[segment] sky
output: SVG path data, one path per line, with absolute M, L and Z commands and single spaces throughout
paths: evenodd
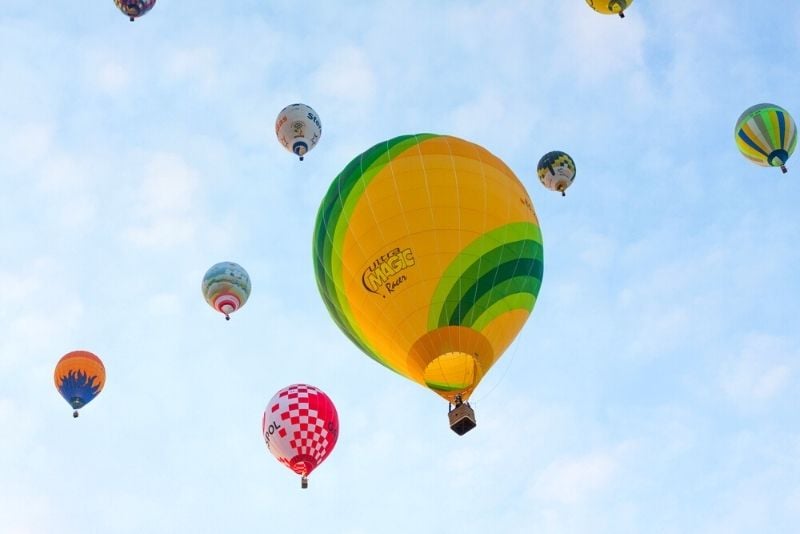
M 0 20 L 0 389 L 0 530 L 3 534 L 230 532 L 324 531 L 345 534 L 429 532 L 496 533 L 789 533 L 800 523 L 800 392 L 799 165 L 786 173 L 750 164 L 737 151 L 732 132 L 741 111 L 758 102 L 774 102 L 799 117 L 800 4 L 791 0 L 634 1 L 625 19 L 597 14 L 581 0 L 332 2 L 160 1 L 149 14 L 131 24 L 109 0 L 77 3 L 4 0 Z M 438 396 L 375 363 L 356 348 L 332 322 L 315 285 L 310 245 L 317 209 L 331 181 L 354 156 L 381 140 L 419 131 L 449 134 L 481 144 L 508 164 L 528 188 L 544 239 L 544 278 L 534 311 L 518 337 L 472 395 L 478 426 L 461 438 L 448 429 L 446 404 Z M 302 491 L 297 477 L 269 455 L 261 435 L 261 412 L 276 391 L 296 382 L 316 385 L 333 399 L 341 421 L 338 445 Z M 109 374 L 104 391 L 75 419 L 52 383 L 59 357 L 80 348 L 100 355 Z M 227 322 L 204 302 L 199 286 L 206 269 L 219 261 L 236 261 L 248 270 L 254 287 L 248 303 Z M 278 144 L 273 123 L 281 108 L 296 101 L 313 106 L 322 120 L 322 140 L 301 164 Z M 550 150 L 565 150 L 576 160 L 577 176 L 565 199 L 540 185 L 535 163 Z

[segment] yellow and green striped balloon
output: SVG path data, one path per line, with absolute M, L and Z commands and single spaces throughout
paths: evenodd
M 797 132 L 795 123 L 787 111 L 779 106 L 766 103 L 749 107 L 738 119 L 735 130 L 735 138 L 738 149 L 747 158 L 760 166 L 778 166 L 785 174 L 786 170 L 785 164 L 794 151 L 797 141 Z
M 531 199 L 520 181 L 505 163 L 480 146 L 455 137 L 431 134 L 403 135 L 378 144 L 353 159 L 333 182 L 321 204 L 316 221 L 313 250 L 316 279 L 323 300 L 336 324 L 368 356 L 390 369 L 430 389 L 452 403 L 465 400 L 518 334 L 534 307 L 542 280 L 543 262 L 541 232 Z

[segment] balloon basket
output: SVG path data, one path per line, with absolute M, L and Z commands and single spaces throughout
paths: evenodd
M 308 487 L 308 480 L 306 476 L 302 476 L 301 479 L 301 488 L 303 489 L 307 489 Z
M 79 413 L 76 409 L 73 413 L 73 418 L 77 418 L 79 415 Z
M 459 403 L 457 402 L 454 408 L 450 409 L 448 414 L 450 427 L 454 432 L 460 436 L 465 434 L 476 426 L 476 421 L 474 411 L 469 405 L 468 403 Z

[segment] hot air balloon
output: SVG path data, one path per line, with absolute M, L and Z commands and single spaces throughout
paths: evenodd
M 128 16 L 131 22 L 144 15 L 154 7 L 156 0 L 113 0 L 118 9 Z
M 246 303 L 251 291 L 251 283 L 248 273 L 238 264 L 231 262 L 221 262 L 212 266 L 204 275 L 201 287 L 206 302 L 215 309 L 225 315 L 226 320 L 230 320 L 230 314 L 242 307 Z
M 105 368 L 101 360 L 93 353 L 81 350 L 77 350 L 68 353 L 61 358 L 55 367 L 54 376 L 55 385 L 60 394 L 74 408 L 73 417 L 78 417 L 78 410 L 87 404 L 101 392 L 104 386 L 106 378 Z
M 573 159 L 567 154 L 561 151 L 553 151 L 544 155 L 539 161 L 537 167 L 537 174 L 542 184 L 547 188 L 551 190 L 561 192 L 562 196 L 565 196 L 565 190 L 571 185 L 574 180 L 576 172 L 576 167 Z
M 295 384 L 282 389 L 271 398 L 264 412 L 262 420 L 262 433 L 270 452 L 284 465 L 301 476 L 301 488 L 307 488 L 309 474 L 321 464 L 330 454 L 337 442 L 339 430 L 338 414 L 334 405 L 328 396 L 316 387 L 304 384 Z
M 474 413 L 466 401 L 477 385 L 514 339 L 534 307 L 542 279 L 543 259 L 541 232 L 531 199 L 520 181 L 502 161 L 482 147 L 455 137 L 431 134 L 404 135 L 378 144 L 353 159 L 334 180 L 318 210 L 313 245 L 313 257 L 318 288 L 335 323 L 360 349 L 377 362 L 435 392 L 449 402 L 451 428 L 461 435 L 475 426 Z
M 761 166 L 779 166 L 783 173 L 787 172 L 785 165 L 795 148 L 797 141 L 797 132 L 795 124 L 789 113 L 784 109 L 774 104 L 762 103 L 751 107 L 744 111 L 737 121 L 735 131 L 735 138 L 738 149 L 748 159 Z
M 621 18 L 625 17 L 624 12 L 633 2 L 633 0 L 586 0 L 587 4 L 596 11 L 603 14 L 618 14 Z
M 321 122 L 316 112 L 310 107 L 304 104 L 298 103 L 287 106 L 279 113 L 275 123 L 275 129 L 278 140 L 287 150 L 299 156 L 300 161 L 304 160 L 304 155 L 316 146 L 321 134 Z

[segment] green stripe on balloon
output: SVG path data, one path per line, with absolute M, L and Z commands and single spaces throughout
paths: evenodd
M 531 311 L 541 285 L 541 280 L 531 276 L 522 275 L 509 278 L 496 284 L 492 289 L 475 300 L 470 309 L 462 317 L 460 325 L 467 326 L 477 330 L 475 323 L 480 319 L 486 321 L 490 319 L 484 316 L 489 309 L 513 295 L 529 295 L 532 299 L 517 302 L 530 304 L 526 311 Z M 493 308 L 499 312 L 498 308 Z
M 329 229 L 338 227 L 346 199 L 350 196 L 357 184 L 361 183 L 361 189 L 356 191 L 356 198 L 360 197 L 365 185 L 362 179 L 366 167 L 367 171 L 380 158 L 386 154 L 388 148 L 414 136 L 401 136 L 383 143 L 377 144 L 352 160 L 334 180 L 324 198 L 318 215 L 315 227 L 314 245 L 316 260 L 325 264 L 330 264 L 331 256 L 331 247 L 335 237 Z M 384 162 L 379 167 L 383 167 Z
M 413 136 L 401 136 L 379 144 L 369 149 L 364 155 L 357 158 L 361 162 L 358 173 L 354 169 L 344 180 L 344 187 L 348 192 L 341 206 L 337 221 L 333 225 L 333 237 L 327 243 L 329 259 L 335 250 L 341 250 L 347 231 L 349 221 L 364 192 L 375 176 L 384 169 L 386 165 L 390 165 L 393 158 L 415 146 L 420 142 L 434 135 L 428 134 Z M 353 318 L 349 303 L 343 290 L 343 283 L 336 283 L 344 280 L 343 262 L 335 261 L 331 258 L 328 263 L 330 267 L 335 298 L 339 305 L 339 313 L 350 326 L 350 330 L 362 340 L 364 344 L 368 344 L 357 321 Z M 384 364 L 376 350 L 371 350 L 367 353 L 374 359 Z
M 468 292 L 475 291 L 477 281 L 490 272 L 494 272 L 498 265 L 521 259 L 531 259 L 542 258 L 542 245 L 532 240 L 524 240 L 512 242 L 496 248 L 475 259 L 471 266 L 467 268 L 453 286 L 445 301 L 440 314 L 438 324 L 440 326 L 451 324 L 450 319 L 458 308 L 466 301 L 470 301 L 467 297 Z
M 480 270 L 480 258 L 500 246 L 507 243 L 527 240 L 537 243 L 539 250 L 537 257 L 542 258 L 542 238 L 539 226 L 530 222 L 515 222 L 494 229 L 480 236 L 464 248 L 452 261 L 443 274 L 437 287 L 432 296 L 427 327 L 432 330 L 444 325 L 453 308 L 447 313 L 442 312 L 449 301 L 455 305 L 461 300 L 462 291 L 452 291 L 459 286 L 460 282 L 470 268 L 477 265 Z M 497 262 L 485 264 L 486 269 L 496 266 Z M 473 282 L 481 275 L 473 276 Z
M 465 320 L 481 298 L 489 292 L 490 297 L 483 307 L 475 312 L 473 316 L 477 317 L 487 308 L 506 295 L 490 293 L 494 287 L 507 280 L 517 278 L 521 279 L 518 290 L 512 292 L 527 292 L 536 296 L 540 287 L 543 267 L 542 261 L 538 259 L 523 258 L 519 260 L 513 260 L 500 265 L 485 274 L 471 287 L 465 293 L 449 320 L 447 324 L 452 325 L 468 325 Z
M 423 141 L 437 135 L 433 134 L 420 134 L 399 136 L 384 142 L 377 144 L 352 160 L 334 180 L 324 198 L 317 218 L 313 240 L 313 256 L 316 279 L 319 289 L 330 315 L 351 341 L 369 356 L 382 365 L 388 367 L 376 352 L 370 345 L 353 315 L 343 290 L 343 263 L 340 258 L 334 258 L 335 251 L 341 250 L 350 217 L 369 183 L 394 157 Z
M 453 385 L 439 382 L 427 381 L 426 379 L 425 384 L 430 388 L 436 390 L 445 392 L 462 391 L 466 388 L 472 385 L 471 383 L 455 384 Z
M 515 310 L 524 310 L 531 312 L 538 297 L 531 293 L 514 293 L 504 297 L 485 309 L 483 313 L 472 323 L 471 328 L 477 331 L 481 331 L 490 323 L 499 316 L 505 313 Z
M 336 265 L 342 263 L 332 261 L 333 250 L 340 250 L 349 218 L 370 181 L 393 157 L 421 141 L 433 136 L 433 134 L 422 134 L 416 136 L 410 135 L 400 136 L 374 146 L 352 160 L 340 174 L 336 177 L 323 200 L 315 228 L 314 242 L 316 263 L 321 270 L 333 266 L 333 272 L 329 275 L 334 281 L 341 279 L 341 271 L 336 272 Z

